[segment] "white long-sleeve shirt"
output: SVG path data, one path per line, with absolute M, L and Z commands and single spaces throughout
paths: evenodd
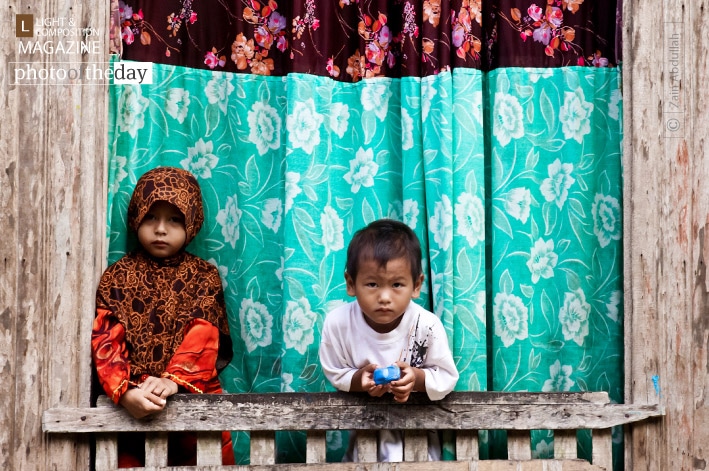
M 355 301 L 339 307 L 327 314 L 324 323 L 319 351 L 320 361 L 325 375 L 334 387 L 342 391 L 349 391 L 352 378 L 358 369 L 372 363 L 384 368 L 400 360 L 424 371 L 426 392 L 430 400 L 440 400 L 453 390 L 459 377 L 442 323 L 436 315 L 412 302 L 408 306 L 399 325 L 392 331 L 387 333 L 378 333 L 367 324 L 358 303 Z

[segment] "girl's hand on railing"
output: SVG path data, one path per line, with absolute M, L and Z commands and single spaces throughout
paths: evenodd
M 119 403 L 134 417 L 139 419 L 163 410 L 166 404 L 166 400 L 150 392 L 145 391 L 139 388 L 130 388 L 121 397 Z
M 149 392 L 164 399 L 178 392 L 178 385 L 173 381 L 168 378 L 160 378 L 152 376 L 148 376 L 139 386 L 139 388 L 146 392 Z

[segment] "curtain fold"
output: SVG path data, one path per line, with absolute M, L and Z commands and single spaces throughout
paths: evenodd
M 136 244 L 124 225 L 127 202 L 138 177 L 154 166 L 173 165 L 193 171 L 203 189 L 206 225 L 188 249 L 218 266 L 223 281 L 235 356 L 220 378 L 227 392 L 330 391 L 317 358 L 320 327 L 327 311 L 348 300 L 343 279 L 346 247 L 353 233 L 376 218 L 389 217 L 406 222 L 420 238 L 424 254 L 425 283 L 419 302 L 442 318 L 461 375 L 456 390 L 547 391 L 606 390 L 618 403 L 623 399 L 622 224 L 622 107 L 620 58 L 616 54 L 619 3 L 564 0 L 536 4 L 518 1 L 378 1 L 216 2 L 121 0 L 116 5 L 116 26 L 123 40 L 120 60 L 152 62 L 153 78 L 151 85 L 111 85 L 110 92 L 108 219 L 109 263 L 114 261 Z M 279 433 L 279 460 L 302 460 L 302 436 Z M 539 431 L 532 455 L 551 458 L 551 434 Z M 338 459 L 347 436 L 328 433 L 329 458 Z M 236 434 L 235 445 L 238 453 L 247 437 Z

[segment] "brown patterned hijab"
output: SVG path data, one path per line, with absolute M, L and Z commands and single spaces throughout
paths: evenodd
M 185 219 L 186 238 L 185 246 L 197 235 L 204 221 L 203 207 L 201 190 L 197 181 L 191 173 L 182 169 L 171 167 L 158 167 L 145 173 L 138 181 L 128 207 L 128 225 L 135 233 L 146 214 L 155 202 L 164 201 L 173 204 L 181 211 Z
M 218 327 L 220 334 L 219 356 L 216 367 L 219 371 L 230 361 L 232 354 L 221 280 L 216 268 L 202 259 L 183 250 L 168 259 L 154 259 L 142 247 L 123 257 L 104 272 L 97 293 L 97 308 L 109 309 L 125 329 L 131 364 L 131 377 L 137 378 L 144 374 L 158 376 L 164 371 L 183 339 L 186 329 L 193 319 L 203 319 Z M 174 205 L 185 215 L 186 245 L 196 236 L 204 220 L 201 191 L 195 177 L 185 170 L 169 167 L 159 167 L 147 172 L 139 179 L 128 207 L 128 225 L 135 233 L 146 214 L 155 202 L 164 201 Z

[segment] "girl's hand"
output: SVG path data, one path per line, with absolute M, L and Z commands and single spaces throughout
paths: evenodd
M 151 393 L 163 399 L 164 399 L 178 392 L 178 387 L 176 383 L 167 378 L 160 378 L 152 376 L 148 376 L 139 386 L 140 389 L 146 392 Z
M 154 413 L 162 411 L 165 408 L 166 400 L 150 392 L 147 392 L 139 388 L 130 388 L 120 398 L 119 403 L 134 417 L 139 419 Z

